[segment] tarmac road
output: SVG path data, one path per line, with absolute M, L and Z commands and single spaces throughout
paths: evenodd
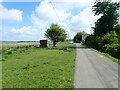
M 118 88 L 118 64 L 110 60 L 102 55 L 99 54 L 94 51 L 79 44 L 75 44 L 77 45 L 77 49 L 76 53 L 77 52 L 75 68 L 74 81 L 74 88 Z

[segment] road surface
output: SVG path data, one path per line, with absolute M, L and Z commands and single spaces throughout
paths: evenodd
M 118 64 L 110 60 L 102 55 L 99 54 L 94 51 L 79 44 L 75 44 L 77 45 L 77 49 L 76 53 L 77 52 L 75 68 L 74 83 L 74 88 L 118 88 Z

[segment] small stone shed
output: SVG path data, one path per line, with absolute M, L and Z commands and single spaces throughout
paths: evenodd
M 47 42 L 49 41 L 45 40 L 40 40 L 40 47 L 47 47 Z

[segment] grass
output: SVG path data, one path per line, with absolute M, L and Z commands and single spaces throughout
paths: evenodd
M 2 62 L 0 62 L 0 89 L 2 89 Z M 0 53 L 0 59 L 2 59 L 2 55 Z
M 101 52 L 92 48 L 90 48 L 96 52 L 98 52 L 100 54 L 105 56 L 115 62 L 119 63 L 120 65 L 120 59 L 118 59 L 106 53 Z
M 89 48 L 98 53 L 104 56 L 105 56 L 114 62 L 119 63 L 120 65 L 120 59 L 116 58 L 112 56 L 107 53 L 104 53 L 97 50 L 93 48 L 90 48 L 89 46 L 85 45 L 83 46 L 89 47 Z M 83 45 L 83 44 L 82 43 L 82 45 Z
M 50 48 L 36 48 L 35 46 L 27 47 L 27 50 L 26 47 L 21 47 L 14 49 L 14 48 L 3 51 L 3 58 L 0 62 L 2 62 L 2 68 L 3 72 L 2 76 L 3 82 L 3 88 L 73 88 L 74 70 L 75 56 L 75 46 L 74 44 L 60 43 L 59 43 L 56 48 L 52 48 L 50 45 Z

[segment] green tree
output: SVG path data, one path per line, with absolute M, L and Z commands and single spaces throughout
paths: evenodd
M 86 39 L 84 43 L 86 45 L 89 47 L 91 47 L 98 50 L 102 50 L 102 37 L 101 36 L 93 35 L 89 35 Z
M 82 35 L 85 33 L 83 32 L 78 32 L 74 37 L 73 39 L 74 43 L 80 43 L 82 40 Z
M 114 24 L 115 26 L 118 22 L 117 21 L 119 14 L 118 16 L 117 10 L 119 9 L 119 5 L 116 1 L 115 3 L 111 2 L 98 2 L 93 6 L 93 10 L 96 16 L 97 15 L 101 15 L 101 16 L 95 23 L 94 34 L 103 36 L 106 35 L 107 32 L 113 31 Z
M 61 27 L 56 24 L 53 24 L 49 27 L 51 28 L 48 28 L 45 34 L 46 37 L 52 41 L 53 41 L 53 46 L 55 47 L 56 46 L 56 42 L 63 41 L 66 39 L 67 35 L 64 29 L 63 28 L 59 28 Z
M 116 34 L 120 36 L 120 24 L 117 25 L 113 27 L 115 28 L 113 28 L 116 33 Z
M 118 44 L 118 35 L 114 32 L 116 31 L 111 31 L 111 32 L 106 34 L 103 38 L 103 43 L 106 44 L 110 44 L 108 45 L 114 44 Z

